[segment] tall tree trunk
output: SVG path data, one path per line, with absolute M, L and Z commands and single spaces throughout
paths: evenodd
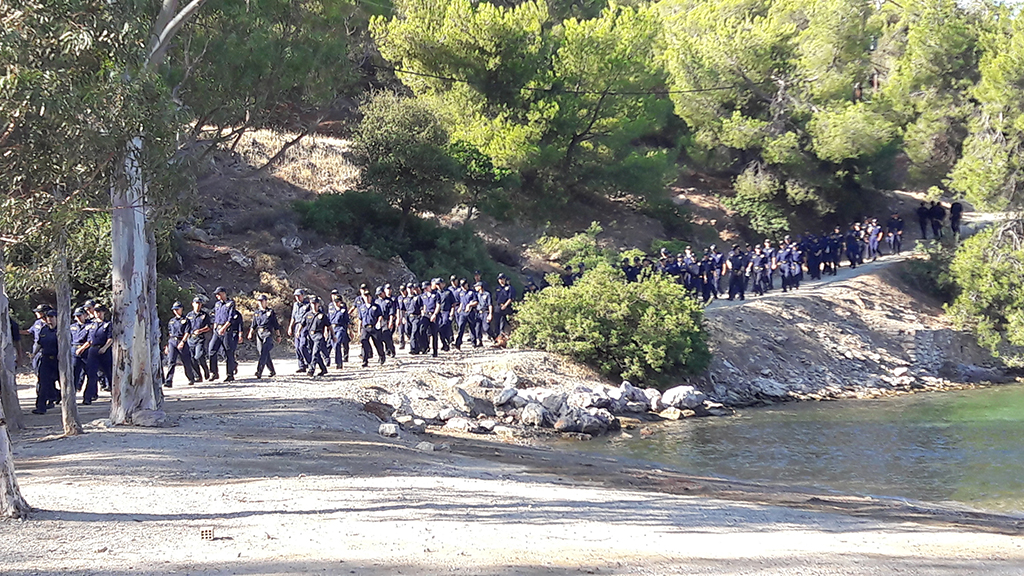
M 61 390 L 62 421 L 65 436 L 73 436 L 83 433 L 77 409 L 73 362 L 70 333 L 70 323 L 72 318 L 71 295 L 67 265 L 67 240 L 65 231 L 61 231 L 57 243 L 58 258 L 54 271 L 56 287 L 58 327 L 58 353 Z
M 150 264 L 151 252 L 156 248 L 149 243 L 145 205 L 146 186 L 142 169 L 143 137 L 135 137 L 129 143 L 123 167 L 111 190 L 112 218 L 112 293 L 113 361 L 111 419 L 116 424 L 129 424 L 137 412 L 160 409 L 161 399 L 156 392 L 160 382 L 154 380 L 154 370 L 159 370 L 159 360 L 154 367 L 154 358 L 159 358 L 159 338 L 153 338 L 153 326 L 158 323 L 155 307 L 150 298 L 151 290 L 155 293 L 155 268 L 151 271 Z
M 25 518 L 30 511 L 30 507 L 22 496 L 16 479 L 10 437 L 4 416 L 0 413 L 0 518 Z
M 16 364 L 16 354 L 14 348 L 9 319 L 9 303 L 5 288 L 5 261 L 4 246 L 0 242 L 0 319 L 2 323 L 0 327 L 0 414 L 6 414 L 6 426 L 12 430 L 19 431 L 24 428 L 23 415 L 17 395 L 15 372 Z

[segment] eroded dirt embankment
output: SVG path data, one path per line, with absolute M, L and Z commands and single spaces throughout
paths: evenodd
M 717 302 L 707 309 L 708 328 L 711 334 L 714 358 L 708 371 L 696 381 L 714 400 L 738 407 L 778 401 L 876 397 L 930 390 L 952 389 L 1011 380 L 998 361 L 976 343 L 971 334 L 955 329 L 938 304 L 908 289 L 900 279 L 905 261 L 881 262 L 856 271 L 845 270 L 838 279 L 809 285 L 788 294 L 775 293 L 741 302 Z

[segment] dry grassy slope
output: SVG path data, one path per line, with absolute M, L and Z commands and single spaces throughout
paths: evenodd
M 748 405 L 767 401 L 881 396 L 932 389 L 951 388 L 1000 377 L 998 363 L 966 333 L 954 329 L 937 304 L 907 288 L 900 279 L 901 264 L 897 264 L 809 290 L 748 301 L 742 305 L 712 307 L 707 314 L 714 355 L 713 364 L 700 383 L 712 395 L 731 405 Z

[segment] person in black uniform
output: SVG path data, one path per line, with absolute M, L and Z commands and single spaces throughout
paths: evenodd
M 479 339 L 479 336 L 477 332 L 478 324 L 476 316 L 478 303 L 476 292 L 468 289 L 467 281 L 463 279 L 458 302 L 458 321 L 459 329 L 455 341 L 455 348 L 461 351 L 461 347 L 464 335 L 468 327 L 474 346 Z
M 402 312 L 401 311 L 409 344 L 409 354 L 416 354 L 420 353 L 418 337 L 418 328 L 421 316 L 422 308 L 422 303 L 419 298 L 419 287 L 411 282 L 406 285 L 406 291 L 407 295 Z
M 900 254 L 902 247 L 902 240 L 904 225 L 903 219 L 895 211 L 887 223 L 887 243 L 892 254 Z
M 408 339 L 408 319 L 406 315 L 406 309 L 409 297 L 408 294 L 408 284 L 400 284 L 396 301 L 396 310 L 397 318 L 396 331 L 399 336 L 399 341 L 397 349 L 404 350 Z
M 321 308 L 321 300 L 315 295 L 310 298 L 310 308 L 303 322 L 306 328 L 312 351 L 311 357 L 312 361 L 307 372 L 310 377 L 318 377 L 328 374 L 324 358 L 329 354 L 327 343 L 333 340 L 332 329 L 328 315 Z M 314 375 L 316 367 L 319 367 L 320 371 Z
M 85 343 L 88 339 L 88 331 L 89 325 L 86 311 L 80 307 L 74 311 L 75 321 L 70 325 L 71 339 L 71 344 L 73 353 L 72 362 L 73 360 L 72 376 L 76 391 L 81 391 L 85 383 L 87 367 L 87 360 L 85 354 L 79 354 L 78 351 Z
M 58 341 L 56 312 L 48 309 L 44 314 L 45 321 L 36 332 L 33 350 L 37 381 L 35 409 L 31 412 L 35 414 L 45 414 L 47 409 L 52 407 L 61 400 L 60 393 L 57 387 L 57 382 L 59 378 Z
M 957 201 L 952 203 L 949 212 L 949 220 L 952 233 L 956 236 L 960 236 L 960 229 L 964 208 L 961 202 Z
M 383 343 L 380 339 L 379 330 L 382 324 L 383 314 L 378 306 L 373 300 L 367 287 L 363 285 L 361 289 L 360 299 L 357 305 L 357 313 L 361 321 L 360 336 L 360 341 L 362 349 L 362 366 L 367 368 L 369 360 L 372 356 L 372 348 L 376 348 L 379 358 L 379 363 L 384 364 L 386 356 Z
M 183 308 L 181 302 L 174 302 L 172 306 L 173 317 L 168 321 L 168 342 L 167 346 L 168 368 L 164 384 L 165 388 L 171 388 L 176 365 L 180 356 L 189 386 L 195 384 L 195 375 L 193 370 L 192 353 L 188 346 L 188 331 L 189 321 L 183 314 Z
M 760 296 L 765 294 L 767 290 L 768 278 L 768 271 L 770 263 L 769 259 L 765 256 L 761 245 L 754 245 L 754 253 L 750 260 L 750 270 L 753 282 L 753 289 L 756 295 Z
M 936 239 L 942 239 L 942 228 L 946 215 L 946 211 L 940 202 L 933 202 L 929 210 L 929 218 L 931 223 L 933 234 Z
M 732 249 L 726 260 L 726 266 L 729 273 L 729 293 L 728 300 L 734 300 L 737 296 L 741 300 L 745 300 L 744 290 L 746 270 L 746 258 L 740 245 L 736 244 Z
M 101 372 L 111 379 L 112 371 L 112 328 L 110 322 L 106 321 L 106 308 L 102 305 L 97 305 L 94 310 L 95 320 L 90 324 L 87 342 L 78 350 L 79 354 L 88 352 L 87 361 L 87 383 L 85 389 L 84 396 L 90 403 L 98 397 L 99 376 Z
M 922 237 L 922 239 L 927 239 L 927 232 L 930 216 L 930 212 L 929 208 L 925 202 L 921 202 L 920 206 L 916 210 Z
M 216 303 L 214 307 L 212 335 L 209 346 L 209 366 L 212 379 L 218 379 L 218 354 L 222 349 L 225 357 L 226 371 L 224 382 L 234 381 L 234 376 L 237 369 L 237 363 L 235 357 L 235 351 L 241 337 L 239 319 L 236 315 L 234 301 L 228 298 L 225 287 L 217 287 L 215 291 Z
M 197 380 L 202 376 L 207 381 L 213 380 L 206 359 L 206 352 L 207 348 L 206 335 L 212 331 L 212 327 L 210 315 L 203 308 L 204 297 L 197 296 L 192 299 L 192 311 L 185 316 L 188 322 L 187 331 L 187 344 L 191 353 L 192 369 L 194 375 Z
M 509 282 L 505 274 L 501 273 L 497 276 L 498 284 L 494 297 L 495 334 L 501 334 L 508 336 L 511 332 L 510 318 L 514 313 L 513 305 L 516 294 L 514 288 Z
M 335 367 L 339 370 L 343 368 L 343 364 L 349 361 L 350 337 L 348 329 L 351 322 L 349 310 L 338 290 L 334 289 L 331 293 L 332 302 L 328 307 L 327 313 L 332 326 L 333 336 L 331 345 L 334 355 Z
M 274 310 L 268 307 L 268 297 L 264 294 L 260 294 L 257 298 L 258 307 L 253 313 L 252 323 L 248 335 L 249 340 L 254 340 L 259 356 L 255 377 L 261 379 L 265 369 L 268 373 L 269 378 L 277 375 L 271 356 L 271 352 L 275 343 L 281 341 L 281 326 Z M 339 358 L 339 368 L 341 363 Z
M 437 329 L 442 351 L 449 351 L 451 346 L 454 335 L 453 330 L 453 317 L 456 298 L 454 294 L 450 289 L 446 289 L 443 278 L 438 278 L 435 292 L 438 294 L 438 313 L 436 321 Z
M 310 362 L 310 355 L 308 343 L 306 339 L 306 332 L 303 327 L 302 323 L 308 311 L 309 303 L 305 296 L 305 291 L 300 288 L 295 290 L 293 294 L 294 300 L 291 312 L 289 324 L 287 332 L 288 336 L 293 338 L 293 343 L 298 365 L 297 373 L 305 373 Z
M 434 289 L 440 280 L 436 278 L 422 284 L 422 293 L 420 297 L 422 304 L 421 333 L 421 346 L 424 354 L 431 350 L 434 358 L 438 356 L 438 339 L 437 321 L 439 313 L 439 296 Z

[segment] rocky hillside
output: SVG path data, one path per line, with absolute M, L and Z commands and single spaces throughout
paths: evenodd
M 869 265 L 865 273 L 807 289 L 736 303 L 714 304 L 707 312 L 714 356 L 710 370 L 696 382 L 714 399 L 731 406 L 746 406 L 780 401 L 875 397 L 1012 380 L 988 352 L 978 346 L 971 334 L 954 329 L 938 304 L 908 288 L 901 279 L 902 263 Z

